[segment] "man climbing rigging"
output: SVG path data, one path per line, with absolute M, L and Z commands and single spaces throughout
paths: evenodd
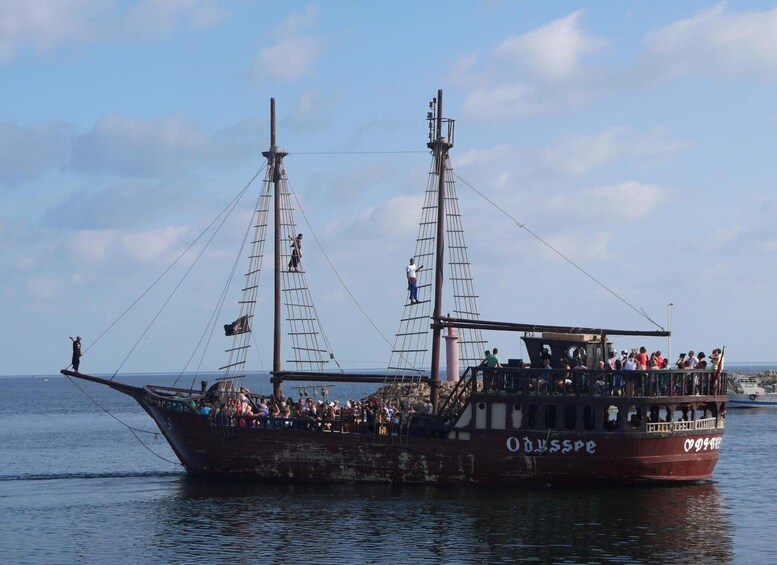
M 302 255 L 302 244 L 303 234 L 299 233 L 296 238 L 289 236 L 289 239 L 292 240 L 291 249 L 291 257 L 290 261 L 288 265 L 290 272 L 298 272 L 301 259 Z
M 411 304 L 415 304 L 419 303 L 417 296 L 417 282 L 416 273 L 423 269 L 423 265 L 417 267 L 414 263 L 414 258 L 410 257 L 409 264 L 406 268 L 406 272 L 408 283 L 408 289 L 410 292 L 410 300 Z

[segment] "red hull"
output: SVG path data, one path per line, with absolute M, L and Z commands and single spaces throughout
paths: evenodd
M 153 417 L 188 472 L 203 477 L 275 480 L 294 482 L 385 482 L 447 485 L 466 484 L 497 486 L 543 483 L 605 484 L 674 481 L 696 481 L 710 479 L 718 459 L 722 429 L 663 434 L 634 432 L 627 436 L 619 432 L 579 434 L 568 432 L 538 432 L 518 430 L 488 430 L 472 433 L 469 440 L 411 437 L 402 446 L 377 443 L 374 434 L 212 427 L 207 419 L 192 413 L 171 412 L 141 402 Z M 547 449 L 541 454 L 526 454 L 527 449 L 536 450 L 543 442 Z M 564 439 L 569 441 L 569 451 L 565 452 Z
M 478 429 L 481 421 L 477 415 L 458 427 L 448 429 L 443 437 L 378 435 L 371 433 L 257 428 L 217 425 L 207 417 L 185 409 L 180 402 L 172 402 L 180 408 L 171 410 L 148 390 L 91 376 L 62 371 L 70 376 L 104 384 L 133 397 L 154 420 L 189 474 L 200 477 L 293 482 L 374 482 L 445 485 L 469 484 L 500 487 L 533 484 L 583 484 L 602 485 L 649 482 L 690 482 L 710 479 L 716 465 L 723 434 L 724 418 L 712 418 L 696 423 L 709 424 L 709 429 L 675 429 L 663 432 L 623 428 L 611 431 L 574 429 Z M 696 397 L 696 402 L 724 406 L 725 396 Z M 599 402 L 603 407 L 616 400 L 581 398 L 574 402 Z M 481 411 L 488 397 L 480 395 L 478 402 Z M 688 403 L 689 397 L 670 399 L 676 403 Z M 669 398 L 649 400 L 665 403 Z M 504 403 L 505 397 L 490 399 Z M 630 405 L 639 399 L 625 399 Z

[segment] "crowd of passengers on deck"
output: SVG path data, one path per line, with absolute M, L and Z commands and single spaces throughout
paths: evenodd
M 214 425 L 247 428 L 298 429 L 302 430 L 356 432 L 373 430 L 375 425 L 399 425 L 401 420 L 409 415 L 431 413 L 431 403 L 409 403 L 398 399 L 388 400 L 371 399 L 362 401 L 348 400 L 341 405 L 339 400 L 329 401 L 302 396 L 297 400 L 282 397 L 276 401 L 271 397 L 251 395 L 243 386 L 236 391 L 226 390 L 213 390 L 198 401 L 190 400 L 187 404 L 188 408 L 208 418 Z
M 586 359 L 577 352 L 572 358 L 562 358 L 560 370 L 552 368 L 550 351 L 545 347 L 540 355 L 541 366 L 532 371 L 520 371 L 528 368 L 520 360 L 515 366 L 505 370 L 500 363 L 493 363 L 493 354 L 489 351 L 477 371 L 482 373 L 483 391 L 498 392 L 540 394 L 587 394 L 617 396 L 674 396 L 704 394 L 719 394 L 720 385 L 717 372 L 722 355 L 720 349 L 714 349 L 707 362 L 706 353 L 690 351 L 679 355 L 674 371 L 670 373 L 670 362 L 659 350 L 648 354 L 645 346 L 638 349 L 622 350 L 619 357 L 614 349 L 608 352 L 608 360 L 599 360 L 597 370 L 590 369 L 586 363 Z

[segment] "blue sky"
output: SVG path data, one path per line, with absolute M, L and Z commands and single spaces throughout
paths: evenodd
M 329 338 L 345 368 L 385 367 L 390 349 L 350 299 L 323 257 L 327 253 L 357 300 L 385 336 L 393 336 L 405 301 L 404 266 L 413 249 L 430 159 L 425 149 L 427 101 L 443 88 L 445 115 L 456 119 L 456 144 L 450 156 L 456 173 L 632 305 L 666 328 L 672 302 L 672 353 L 726 346 L 730 361 L 774 361 L 772 333 L 775 299 L 777 136 L 777 6 L 767 2 L 532 3 L 499 1 L 440 3 L 56 0 L 31 2 L 0 0 L 0 310 L 3 314 L 1 374 L 53 374 L 69 363 L 69 335 L 80 334 L 87 348 L 167 266 L 254 175 L 269 144 L 269 97 L 277 98 L 279 143 L 288 153 L 286 171 L 323 248 L 308 240 L 305 259 L 310 285 Z M 482 318 L 533 323 L 653 329 L 647 320 L 564 261 L 465 186 L 458 186 Z M 176 371 L 184 368 L 225 282 L 249 209 L 226 226 L 121 371 Z M 166 289 L 152 292 L 85 355 L 82 371 L 114 372 L 178 280 Z M 507 358 L 522 355 L 517 338 L 489 336 Z M 223 343 L 211 345 L 201 368 L 211 370 L 224 363 Z M 260 336 L 258 368 L 268 368 L 271 348 Z M 667 339 L 645 344 L 667 352 Z M 643 344 L 623 339 L 617 347 Z

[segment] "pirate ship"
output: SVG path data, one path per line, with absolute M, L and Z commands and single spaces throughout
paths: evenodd
M 418 273 L 419 302 L 407 302 L 385 376 L 324 370 L 332 358 L 311 299 L 304 268 L 285 268 L 286 263 L 302 250 L 290 241 L 297 232 L 284 162 L 287 153 L 276 145 L 274 99 L 270 104 L 270 149 L 263 153 L 268 165 L 253 219 L 254 232 L 238 319 L 224 328 L 231 341 L 222 375 L 210 388 L 204 380 L 200 387 L 136 386 L 66 369 L 60 372 L 70 377 L 101 383 L 130 396 L 151 416 L 188 473 L 200 477 L 315 482 L 381 482 L 438 484 L 470 484 L 503 487 L 536 483 L 599 484 L 709 480 L 717 462 L 724 430 L 727 382 L 720 363 L 715 372 L 660 370 L 620 371 L 600 368 L 612 352 L 610 338 L 621 336 L 667 337 L 668 331 L 631 331 L 592 327 L 568 327 L 481 320 L 477 307 L 449 153 L 454 143 L 454 121 L 443 117 L 443 93 L 439 90 L 427 113 L 432 161 L 415 253 L 417 261 L 435 265 Z M 254 395 L 239 387 L 246 372 L 246 352 L 250 349 L 267 228 L 273 225 L 273 341 L 272 396 Z M 329 384 L 347 382 L 374 383 L 388 397 L 365 404 L 363 410 L 346 409 L 315 416 L 296 405 L 293 412 L 265 412 L 268 403 L 295 404 L 283 391 L 292 382 Z M 507 332 L 523 340 L 529 357 L 490 368 L 481 365 L 484 332 Z M 454 300 L 453 315 L 443 315 L 444 263 L 446 249 Z M 291 335 L 292 369 L 285 369 L 281 351 L 283 306 Z M 429 404 L 415 404 L 402 394 L 427 386 Z M 441 397 L 441 353 L 446 340 L 446 372 L 451 383 Z M 431 335 L 430 368 L 425 362 Z

